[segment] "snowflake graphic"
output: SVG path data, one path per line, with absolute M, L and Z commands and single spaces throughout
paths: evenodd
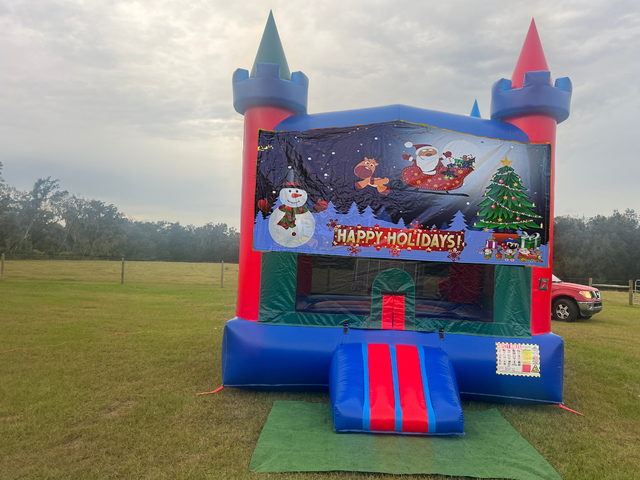
M 330 229 L 328 230 L 332 231 L 339 225 L 339 221 L 336 219 L 330 219 L 328 223 L 325 225 Z
M 358 256 L 359 252 L 361 252 L 362 249 L 357 247 L 358 246 L 351 246 L 353 247 L 348 247 L 349 255 L 352 256 Z
M 457 250 L 452 250 L 447 256 L 447 258 L 451 259 L 452 262 L 459 260 L 462 252 Z
M 401 250 L 398 246 L 394 246 L 393 249 L 390 249 L 389 252 L 390 253 L 392 257 L 399 257 L 400 255 Z
M 410 223 L 410 230 L 416 230 L 420 229 L 423 225 L 421 224 L 416 220 L 415 220 Z

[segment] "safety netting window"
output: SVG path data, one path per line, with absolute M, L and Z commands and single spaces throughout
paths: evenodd
M 371 259 L 314 255 L 298 255 L 296 299 L 296 312 L 307 313 L 368 316 L 371 311 L 372 287 L 375 279 L 382 271 L 399 268 L 409 274 L 415 285 L 415 316 L 419 318 L 430 318 L 455 321 L 493 322 L 495 279 L 495 266 L 487 265 Z

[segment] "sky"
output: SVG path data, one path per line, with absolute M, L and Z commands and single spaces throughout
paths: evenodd
M 574 86 L 570 118 L 557 127 L 555 215 L 592 216 L 630 208 L 640 212 L 640 163 L 635 143 L 640 127 L 640 6 L 637 0 L 509 1 L 327 0 L 321 2 L 263 1 L 88 1 L 0 0 L 0 157 L 6 182 L 22 190 L 30 189 L 36 179 L 51 176 L 68 192 L 112 204 L 133 220 L 166 221 L 197 225 L 214 222 L 239 228 L 243 118 L 233 108 L 231 76 L 236 68 L 251 69 L 269 12 L 272 8 L 291 72 L 303 71 L 310 79 L 308 113 L 316 113 L 397 104 L 468 115 L 476 98 L 483 118 L 489 118 L 491 85 L 503 77 L 510 79 L 532 18 L 536 23 L 553 79 L 569 76 Z

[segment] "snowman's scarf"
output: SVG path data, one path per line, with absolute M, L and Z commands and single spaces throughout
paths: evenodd
M 281 205 L 278 210 L 285 212 L 285 214 L 282 218 L 277 224 L 281 226 L 286 229 L 296 227 L 295 216 L 297 214 L 301 214 L 309 212 L 309 209 L 304 205 L 300 207 L 290 207 L 285 205 Z

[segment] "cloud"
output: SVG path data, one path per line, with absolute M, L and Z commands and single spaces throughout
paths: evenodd
M 236 68 L 250 69 L 271 6 L 292 72 L 302 70 L 310 78 L 309 111 L 313 113 L 397 103 L 467 115 L 477 97 L 482 114 L 488 118 L 491 84 L 503 77 L 510 77 L 531 19 L 534 15 L 553 77 L 570 76 L 575 86 L 571 117 L 558 128 L 556 202 L 557 214 L 609 214 L 615 208 L 640 208 L 640 199 L 632 194 L 639 169 L 635 160 L 634 126 L 640 124 L 639 75 L 640 15 L 633 1 L 539 2 L 516 6 L 505 1 L 418 2 L 364 1 L 303 3 L 282 1 L 212 2 L 150 1 L 78 2 L 68 1 L 31 2 L 14 0 L 0 3 L 0 90 L 0 156 L 8 182 L 25 189 L 38 177 L 53 175 L 69 191 L 112 203 L 132 217 L 200 224 L 212 221 L 239 226 L 242 119 L 232 108 L 231 75 Z

